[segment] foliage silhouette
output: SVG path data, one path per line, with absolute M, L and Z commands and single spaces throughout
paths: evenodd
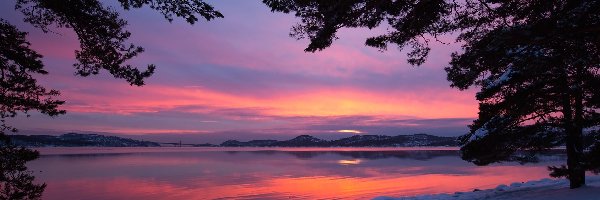
M 441 0 L 421 1 L 358 0 L 340 1 L 312 0 L 262 0 L 274 11 L 287 13 L 294 12 L 296 16 L 301 18 L 301 22 L 292 27 L 290 35 L 297 39 L 309 38 L 310 42 L 305 51 L 312 52 L 322 50 L 330 46 L 337 37 L 336 33 L 341 28 L 354 28 L 365 27 L 371 29 L 378 27 L 384 20 L 390 28 L 386 34 L 367 38 L 365 44 L 382 50 L 387 50 L 388 44 L 394 44 L 401 49 L 407 46 L 412 47 L 408 55 L 408 62 L 414 65 L 420 65 L 425 61 L 430 49 L 428 45 L 430 41 L 425 35 L 436 36 L 451 31 L 450 23 L 447 18 L 453 5 Z
M 66 111 L 57 108 L 65 102 L 53 99 L 60 94 L 55 90 L 48 90 L 37 83 L 32 74 L 47 74 L 40 59 L 42 56 L 29 48 L 29 44 L 25 39 L 26 33 L 18 31 L 15 26 L 8 24 L 5 20 L 0 20 L 0 69 L 1 73 L 0 82 L 0 119 L 2 124 L 0 126 L 0 199 L 40 199 L 46 184 L 34 184 L 33 181 L 35 177 L 28 171 L 25 165 L 26 162 L 36 159 L 39 155 L 37 151 L 17 147 L 11 144 L 9 139 L 5 134 L 6 131 L 16 132 L 15 128 L 8 126 L 5 122 L 5 118 L 16 116 L 18 112 L 27 112 L 31 110 L 37 110 L 42 113 L 52 116 L 62 114 Z
M 509 161 L 534 161 L 537 153 L 566 143 L 568 157 L 566 166 L 549 168 L 552 176 L 564 176 L 570 179 L 571 189 L 585 185 L 585 170 L 599 172 L 600 142 L 597 129 L 600 125 L 600 46 L 600 1 L 561 0 L 557 1 L 437 0 L 412 0 L 404 1 L 382 0 L 354 0 L 338 1 L 316 0 L 262 0 L 273 12 L 293 13 L 302 20 L 291 29 L 290 35 L 298 39 L 307 38 L 311 41 L 305 51 L 314 52 L 329 47 L 336 38 L 336 32 L 342 28 L 367 28 L 386 27 L 387 33 L 366 39 L 365 45 L 385 50 L 391 43 L 401 49 L 409 45 L 408 62 L 413 65 L 424 64 L 430 49 L 430 41 L 436 41 L 439 35 L 457 35 L 456 41 L 462 44 L 462 51 L 453 53 L 451 62 L 445 69 L 452 87 L 464 90 L 477 85 L 482 90 L 475 96 L 479 102 L 479 117 L 470 126 L 470 132 L 460 138 L 462 158 L 478 165 L 486 165 L 494 162 Z M 592 139 L 586 146 L 583 142 L 583 136 Z
M 5 123 L 5 118 L 16 116 L 18 112 L 27 112 L 31 110 L 35 110 L 48 115 L 55 116 L 66 112 L 57 108 L 65 102 L 53 99 L 60 94 L 55 90 L 49 90 L 38 84 L 33 75 L 38 74 L 43 75 L 47 73 L 41 60 L 42 56 L 29 47 L 30 43 L 25 40 L 26 33 L 18 31 L 15 26 L 8 24 L 5 20 L 0 20 L 0 103 L 0 118 L 2 123 L 0 127 L 0 137 L 2 137 L 5 131 L 17 131 Z
M 42 55 L 31 49 L 30 44 L 25 38 L 26 33 L 21 31 L 4 19 L 0 19 L 0 138 L 1 163 L 3 175 L 0 180 L 3 198 L 12 199 L 39 199 L 45 186 L 32 184 L 34 177 L 26 172 L 25 163 L 38 157 L 38 152 L 11 145 L 5 132 L 17 132 L 15 128 L 6 124 L 6 119 L 16 117 L 18 113 L 23 113 L 29 116 L 28 112 L 34 110 L 46 115 L 52 116 L 63 115 L 66 111 L 59 108 L 65 101 L 55 99 L 60 95 L 59 91 L 47 89 L 37 83 L 35 76 L 47 74 L 41 59 Z M 73 65 L 76 71 L 76 75 L 84 77 L 97 74 L 102 70 L 106 70 L 117 79 L 124 79 L 131 85 L 140 86 L 144 85 L 144 80 L 152 75 L 155 69 L 155 65 L 149 64 L 144 71 L 126 63 L 131 59 L 144 51 L 142 47 L 126 43 L 131 34 L 125 29 L 127 22 L 119 17 L 119 13 L 105 6 L 99 0 L 15 0 L 15 9 L 19 11 L 25 16 L 24 21 L 45 32 L 52 32 L 53 27 L 73 29 L 79 39 L 80 49 L 75 51 L 77 62 Z M 174 16 L 183 18 L 190 24 L 197 22 L 199 16 L 207 20 L 224 17 L 221 13 L 217 11 L 210 5 L 200 0 L 171 1 L 153 0 L 118 0 L 119 4 L 126 10 L 134 8 L 140 8 L 146 5 L 164 15 L 165 19 L 172 21 Z

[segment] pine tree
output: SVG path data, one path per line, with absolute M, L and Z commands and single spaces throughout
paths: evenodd
M 423 64 L 429 52 L 429 43 L 442 34 L 458 33 L 457 41 L 463 44 L 461 52 L 453 52 L 451 62 L 445 69 L 452 87 L 464 90 L 473 87 L 480 87 L 476 97 L 479 102 L 479 116 L 470 127 L 470 132 L 460 138 L 462 158 L 480 166 L 502 161 L 518 161 L 525 162 L 535 160 L 537 153 L 566 144 L 568 160 L 566 166 L 549 167 L 552 176 L 566 176 L 570 181 L 572 189 L 585 185 L 585 170 L 598 172 L 600 168 L 600 112 L 600 1 L 570 0 L 549 1 L 543 0 L 523 1 L 473 0 L 458 1 L 448 0 L 413 0 L 403 1 L 381 0 L 355 0 L 337 1 L 315 0 L 263 0 L 274 11 L 287 13 L 294 12 L 302 21 L 294 26 L 290 35 L 299 39 L 308 37 L 311 41 L 306 51 L 312 52 L 326 48 L 337 38 L 336 33 L 340 28 L 377 27 L 386 21 L 388 33 L 366 39 L 365 45 L 385 50 L 390 43 L 402 49 L 409 45 L 408 62 L 415 65 Z

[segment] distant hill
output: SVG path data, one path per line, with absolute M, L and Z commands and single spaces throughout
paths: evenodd
M 108 147 L 155 147 L 160 146 L 159 143 L 135 140 L 127 138 L 112 136 L 106 136 L 95 134 L 88 134 L 69 133 L 58 136 L 46 135 L 10 135 L 12 143 L 18 145 L 32 147 L 80 147 L 85 146 Z
M 356 135 L 349 137 L 330 141 L 321 139 L 308 135 L 301 135 L 289 140 L 277 141 L 279 140 L 252 140 L 244 142 L 233 140 L 229 140 L 224 142 L 219 145 L 207 144 L 183 144 L 184 146 L 193 147 L 294 147 L 407 147 L 430 146 L 459 146 L 455 137 L 444 137 L 425 134 L 416 134 L 412 135 L 400 135 L 396 136 L 376 135 Z M 103 147 L 157 147 L 162 145 L 160 143 L 136 140 L 113 136 L 107 136 L 96 134 L 88 134 L 68 133 L 59 136 L 45 135 L 11 135 L 11 140 L 14 144 L 31 147 L 82 147 L 86 146 Z M 162 143 L 164 145 L 182 146 L 182 143 Z
M 308 135 L 301 135 L 289 140 L 282 141 L 272 140 L 253 140 L 245 142 L 241 142 L 236 140 L 229 140 L 220 144 L 220 146 L 229 147 L 404 147 L 427 146 L 458 146 L 458 144 L 455 137 L 444 137 L 425 134 L 416 134 L 412 135 L 400 135 L 396 136 L 374 135 L 356 135 L 349 137 L 330 141 L 324 140 Z

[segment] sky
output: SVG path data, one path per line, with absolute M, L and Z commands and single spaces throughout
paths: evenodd
M 23 31 L 27 31 L 31 47 L 44 56 L 43 61 L 49 74 L 38 78 L 39 82 L 48 88 L 60 90 L 68 114 L 53 118 L 34 112 L 27 118 L 22 115 L 8 122 L 20 130 L 19 134 L 61 134 L 69 132 L 98 133 L 165 142 L 184 141 L 192 143 L 218 143 L 230 139 L 244 140 L 257 139 L 289 139 L 305 133 L 327 140 L 359 134 L 393 135 L 423 133 L 445 136 L 456 136 L 468 132 L 467 126 L 477 117 L 477 103 L 474 90 L 461 91 L 450 87 L 443 69 L 449 61 L 451 52 L 460 51 L 460 45 L 455 43 L 452 36 L 441 37 L 441 41 L 452 44 L 434 43 L 428 61 L 418 68 L 406 63 L 406 52 L 393 48 L 383 52 L 364 46 L 365 38 L 384 32 L 383 28 L 374 30 L 362 29 L 342 29 L 332 47 L 316 53 L 305 53 L 308 40 L 299 40 L 289 37 L 290 28 L 300 20 L 289 14 L 275 13 L 259 1 L 207 1 L 223 14 L 225 18 L 190 25 L 180 18 L 170 23 L 159 13 L 146 7 L 125 12 L 116 5 L 111 6 L 130 24 L 126 27 L 132 34 L 129 42 L 144 47 L 146 51 L 129 62 L 135 66 L 144 67 L 149 64 L 158 65 L 155 74 L 141 87 L 131 86 L 124 80 L 115 79 L 105 70 L 95 77 L 74 77 L 75 50 L 80 49 L 76 35 L 69 29 L 54 29 L 56 33 L 44 33 L 23 22 L 21 14 L 13 10 L 13 1 L 1 1 L 0 6 L 0 17 L 14 24 Z

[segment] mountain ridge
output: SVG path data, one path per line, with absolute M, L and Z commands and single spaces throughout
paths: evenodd
M 241 142 L 237 140 L 228 140 L 220 144 L 219 146 L 226 147 L 404 147 L 427 146 L 458 146 L 458 142 L 456 141 L 456 137 L 451 137 L 437 136 L 426 134 L 415 134 L 411 135 L 399 135 L 395 136 L 379 135 L 355 135 L 353 136 L 330 141 L 321 139 L 308 135 L 301 135 L 289 140 L 280 141 L 276 140 L 252 140 L 245 142 Z

